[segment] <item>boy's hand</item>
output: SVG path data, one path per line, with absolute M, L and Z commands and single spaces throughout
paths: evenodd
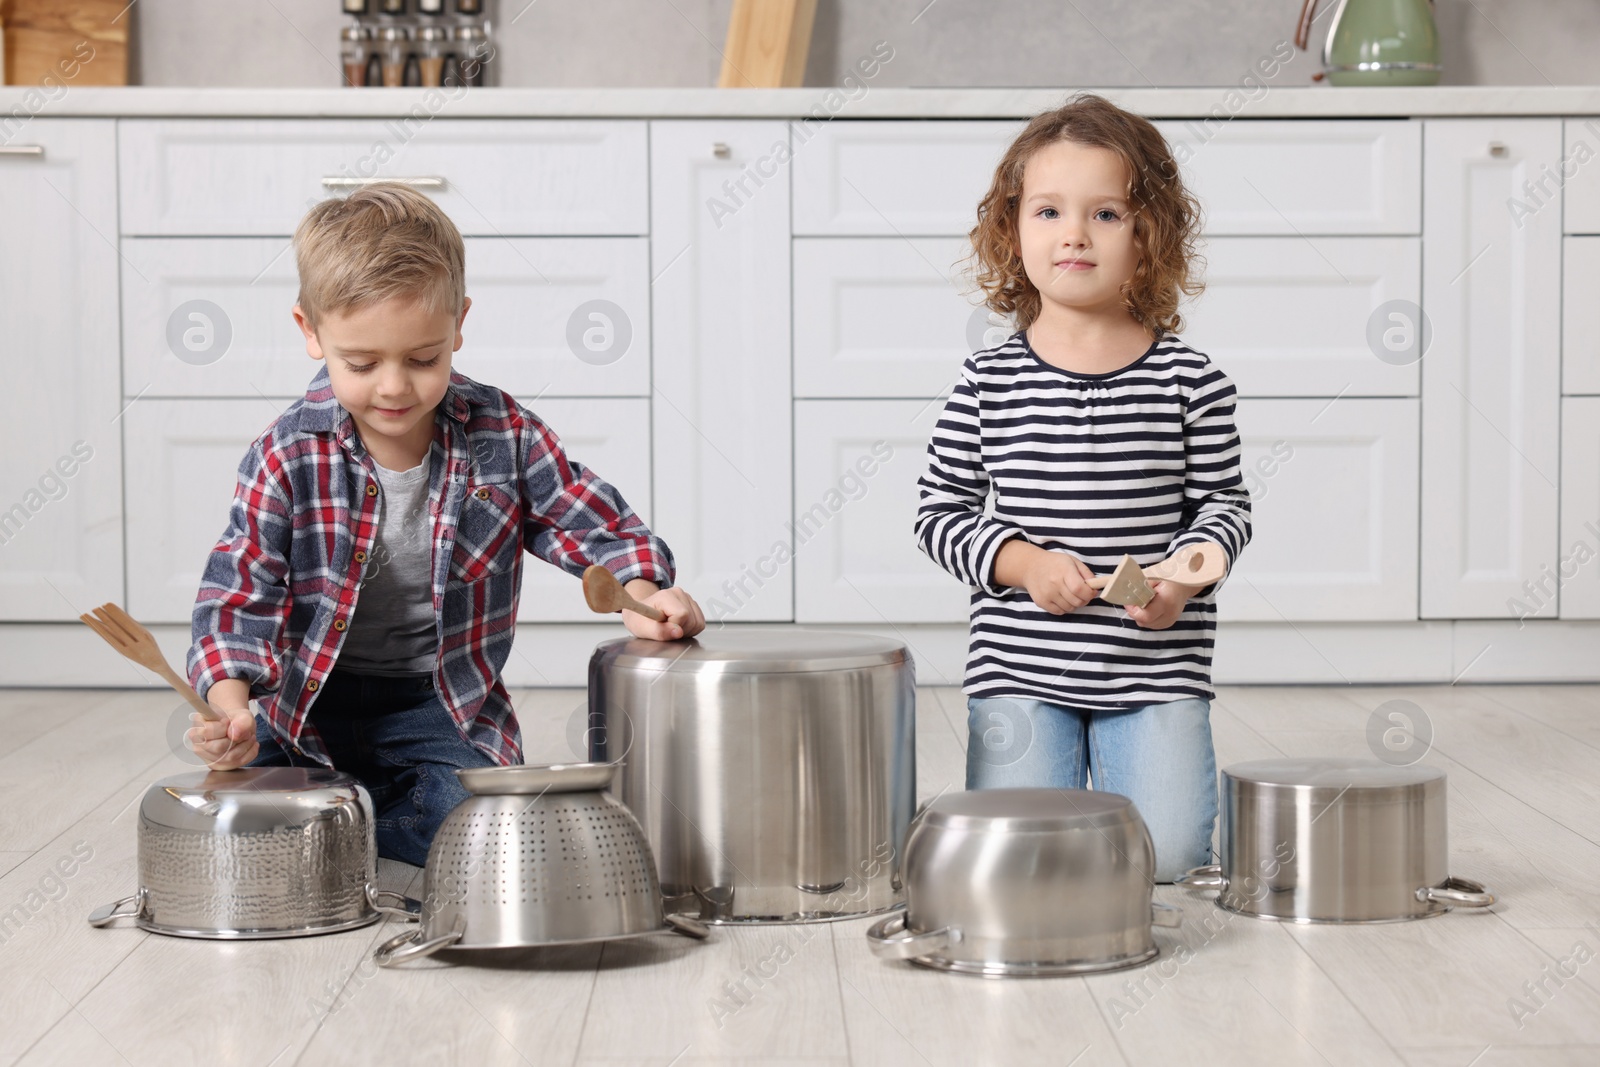
M 667 641 L 691 637 L 705 629 L 705 620 L 700 607 L 687 592 L 677 587 L 662 590 L 646 579 L 634 579 L 624 587 L 635 599 L 658 609 L 666 616 L 664 622 L 656 622 L 629 610 L 621 611 L 622 618 L 629 631 L 638 637 L 654 640 Z
M 222 721 L 206 721 L 196 712 L 191 715 L 192 728 L 186 732 L 185 737 L 192 750 L 205 761 L 211 770 L 230 770 L 247 765 L 259 754 L 259 745 L 256 739 L 255 717 L 248 707 L 220 705 L 214 700 L 208 700 L 212 707 L 225 717 Z M 214 697 L 216 689 L 224 684 L 218 683 L 207 697 Z
M 1169 628 L 1180 616 L 1189 598 L 1198 590 L 1194 587 L 1161 580 L 1151 580 L 1147 582 L 1155 595 L 1144 607 L 1130 605 L 1126 607 L 1127 615 L 1143 628 L 1157 630 Z
M 1063 615 L 1086 605 L 1099 594 L 1087 584 L 1094 573 L 1084 562 L 1069 553 L 1042 550 L 1028 556 L 1022 584 L 1035 604 L 1054 615 Z

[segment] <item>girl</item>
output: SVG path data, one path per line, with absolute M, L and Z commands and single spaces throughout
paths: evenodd
M 1234 383 L 1205 356 L 1180 341 L 1179 300 L 1199 293 L 1195 249 L 1200 205 L 1184 187 L 1167 143 L 1149 122 L 1089 93 L 1033 119 L 1004 155 L 971 232 L 977 281 L 990 311 L 1014 317 L 1019 332 L 968 359 L 932 436 L 916 526 L 920 546 L 935 562 L 973 587 L 966 691 L 969 699 L 968 788 L 1035 786 L 1104 789 L 1131 797 L 1149 827 L 1155 845 L 1157 882 L 1209 861 L 1215 806 L 1215 761 L 1208 720 L 1216 589 L 1152 580 L 1155 597 L 1144 607 L 1121 608 L 1100 600 L 1086 579 L 1110 572 L 1126 552 L 1144 567 L 1196 543 L 1220 545 L 1230 567 L 1251 536 L 1250 503 L 1240 473 Z

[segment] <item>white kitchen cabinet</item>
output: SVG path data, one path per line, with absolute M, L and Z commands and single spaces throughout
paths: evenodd
M 1552 618 L 1558 613 L 1562 619 L 1600 619 L 1600 397 L 1566 397 L 1562 402 L 1561 489 L 1559 555 L 1546 570 L 1528 576 L 1527 583 L 1517 598 L 1514 614 L 1520 618 Z
M 1214 235 L 1416 234 L 1419 230 L 1421 197 L 1421 123 L 1401 120 L 1262 120 L 1219 124 L 1194 121 L 1163 121 L 1155 124 L 1171 144 L 1187 186 L 1203 202 L 1205 230 Z M 975 225 L 977 204 L 987 191 L 1001 157 L 1024 124 L 1008 121 L 895 122 L 858 121 L 828 124 L 814 131 L 796 124 L 794 231 L 797 235 L 880 235 L 909 237 L 965 234 Z
M 699 599 L 711 620 L 786 621 L 793 617 L 793 590 L 787 576 L 763 577 L 755 568 L 787 534 L 792 505 L 789 190 L 788 125 L 779 121 L 659 121 L 651 124 L 651 179 L 653 331 L 652 448 L 657 529 L 676 552 L 680 583 Z
M 797 238 L 794 243 L 795 354 L 794 391 L 797 397 L 932 397 L 949 389 L 973 350 L 974 335 L 981 337 L 990 327 L 970 297 L 961 259 L 970 248 L 964 241 L 949 239 L 849 238 Z M 997 330 L 1001 339 L 1011 331 L 1006 328 Z
M 1559 456 L 1561 216 L 1557 202 L 1521 215 L 1510 209 L 1545 166 L 1557 166 L 1562 128 L 1558 120 L 1430 120 L 1426 125 L 1426 251 L 1423 274 L 1423 305 L 1432 323 L 1432 346 L 1422 360 L 1421 609 L 1422 618 L 1502 618 L 1511 616 L 1523 583 L 1553 561 L 1557 545 Z
M 1417 540 L 1418 402 L 1414 399 L 1353 397 L 1334 400 L 1244 398 L 1238 404 L 1236 418 L 1241 440 L 1241 470 L 1252 501 L 1252 539 L 1218 593 L 1218 614 L 1222 620 L 1276 622 L 1415 619 L 1417 615 Z
M 1182 308 L 1185 324 L 1182 339 L 1223 366 L 1243 396 L 1416 396 L 1419 382 L 1418 364 L 1405 351 L 1391 356 L 1382 341 L 1398 313 L 1413 321 L 1420 298 L 1420 240 L 1416 237 L 1214 237 L 1203 242 L 1206 287 L 1202 295 Z M 1404 301 L 1409 307 L 1389 306 L 1391 301 Z
M 1567 394 L 1600 394 L 1600 236 L 1570 236 L 1563 239 L 1562 320 L 1561 360 L 1563 392 Z
M 522 396 L 646 396 L 649 390 L 649 250 L 646 238 L 467 238 L 468 294 L 474 302 L 463 325 L 464 345 L 454 358 L 454 369 L 479 380 Z M 122 244 L 124 389 L 127 396 L 299 397 L 317 369 L 290 314 L 299 293 L 293 253 L 285 238 L 126 238 Z
M 543 398 L 518 398 L 520 402 L 556 432 L 568 457 L 591 469 L 598 476 L 615 486 L 647 525 L 653 525 L 650 456 L 650 402 L 648 398 Z M 518 618 L 519 622 L 590 622 L 597 618 L 584 602 L 579 579 L 530 555 L 524 561 L 524 572 Z
M 426 118 L 389 120 L 129 119 L 120 122 L 121 232 L 126 235 L 290 236 L 307 208 L 364 180 L 413 179 L 446 210 L 463 234 L 491 236 L 568 235 L 638 235 L 648 232 L 647 124 L 631 120 L 468 119 Z
M 1600 153 L 1600 115 L 1583 118 L 1568 118 L 1564 124 L 1563 166 L 1558 169 L 1553 166 L 1554 178 L 1548 181 L 1544 175 L 1530 176 L 1547 190 L 1538 195 L 1547 198 L 1552 197 L 1554 185 L 1560 184 L 1559 196 L 1564 202 L 1564 232 L 1572 234 L 1600 234 L 1600 174 L 1596 173 L 1596 155 Z
M 187 623 L 191 616 L 207 556 L 227 528 L 239 465 L 249 446 L 280 414 L 285 402 L 261 398 L 189 400 L 144 398 L 132 402 L 122 420 L 125 426 L 127 457 L 126 486 L 129 567 L 127 611 L 145 623 Z
M 796 454 L 793 540 L 796 622 L 817 624 L 965 622 L 971 590 L 935 564 L 917 547 L 913 529 L 919 498 L 917 482 L 927 468 L 927 445 L 944 405 L 939 400 L 800 400 L 795 405 Z
M 0 619 L 11 621 L 71 620 L 90 607 L 123 596 L 120 403 L 118 373 L 115 129 L 112 121 L 34 118 L 13 126 L 0 157 L 0 203 L 6 206 L 6 231 L 0 246 L 0 328 L 4 332 L 7 414 L 0 433 Z

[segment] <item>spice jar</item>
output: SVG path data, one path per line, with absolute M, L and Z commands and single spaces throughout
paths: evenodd
M 369 4 L 369 0 L 342 0 L 342 10 L 344 14 L 355 16 L 364 16 L 368 14 Z
M 378 31 L 379 52 L 382 58 L 382 84 L 387 87 L 397 87 L 402 85 L 404 69 L 409 47 L 408 34 L 402 26 L 381 26 Z
M 457 0 L 456 7 L 457 13 L 463 15 L 481 15 L 483 12 L 483 5 L 482 0 Z
M 341 59 L 345 85 L 358 87 L 367 84 L 367 62 L 372 30 L 357 23 L 341 28 Z
M 420 70 L 420 84 L 429 87 L 439 87 L 442 83 L 445 46 L 447 35 L 444 27 L 428 25 L 417 28 L 416 32 Z
M 380 7 L 380 11 L 383 15 L 392 16 L 403 16 L 406 12 L 406 0 L 379 0 Z
M 481 87 L 487 84 L 487 68 L 489 57 L 487 34 L 480 26 L 462 25 L 455 28 L 454 37 L 459 60 L 462 83 L 470 87 Z

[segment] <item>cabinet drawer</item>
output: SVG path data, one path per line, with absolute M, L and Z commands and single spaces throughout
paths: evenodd
M 1385 338 L 1405 338 L 1398 330 L 1419 331 L 1420 277 L 1420 239 L 1405 237 L 1282 238 L 1218 237 L 1204 242 L 1206 290 L 1184 310 L 1184 340 L 1222 365 L 1244 396 L 1417 396 L 1420 364 L 1406 351 L 1390 353 Z
M 795 402 L 795 517 L 790 540 L 795 560 L 796 622 L 805 623 L 963 622 L 967 619 L 970 590 L 920 552 L 912 532 L 919 500 L 918 480 L 927 468 L 927 444 L 944 405 L 916 400 L 813 400 Z
M 1202 201 L 1206 232 L 1225 235 L 1412 234 L 1421 232 L 1421 126 L 1413 121 L 1243 120 L 1210 127 L 1197 122 L 1160 121 L 1155 125 L 1169 141 L 1189 187 Z M 974 224 L 977 204 L 990 185 L 996 164 L 1022 125 L 1012 122 L 871 122 L 829 123 L 802 145 L 803 130 L 794 131 L 794 233 L 821 235 L 965 235 Z
M 960 259 L 968 248 L 961 239 L 902 239 L 892 238 L 801 238 L 794 241 L 794 292 L 795 394 L 802 397 L 931 397 L 947 389 L 959 374 L 962 363 L 977 348 L 984 347 L 986 320 L 965 294 Z
M 1562 361 L 1562 390 L 1568 394 L 1600 394 L 1600 298 L 1600 236 L 1563 238 Z
M 1564 232 L 1579 234 L 1600 234 L 1600 175 L 1592 158 L 1600 149 L 1600 116 L 1578 119 L 1568 119 L 1564 124 L 1564 146 L 1562 156 L 1562 172 L 1570 172 L 1557 195 L 1552 186 L 1545 186 L 1553 194 L 1564 198 Z M 1530 207 L 1536 206 L 1533 201 L 1523 197 Z M 1542 176 L 1534 176 L 1533 181 L 1538 182 Z
M 1416 399 L 1355 398 L 1332 401 L 1305 399 L 1242 399 L 1237 408 L 1237 423 L 1241 440 L 1241 469 L 1252 500 L 1252 538 L 1218 595 L 1219 618 L 1238 621 L 1405 620 L 1417 618 L 1419 407 Z
M 646 238 L 467 238 L 468 293 L 474 301 L 463 326 L 464 345 L 454 356 L 454 368 L 481 381 L 523 396 L 602 396 L 649 394 L 649 250 Z M 299 292 L 293 257 L 283 238 L 130 238 L 123 241 L 124 390 L 128 396 L 299 397 L 317 370 L 289 313 Z
M 426 188 L 465 234 L 502 236 L 646 233 L 648 212 L 646 124 L 637 121 L 475 120 L 124 120 L 120 125 L 121 232 L 128 235 L 288 236 L 311 204 L 342 191 L 336 181 L 390 178 L 443 179 L 441 188 Z

